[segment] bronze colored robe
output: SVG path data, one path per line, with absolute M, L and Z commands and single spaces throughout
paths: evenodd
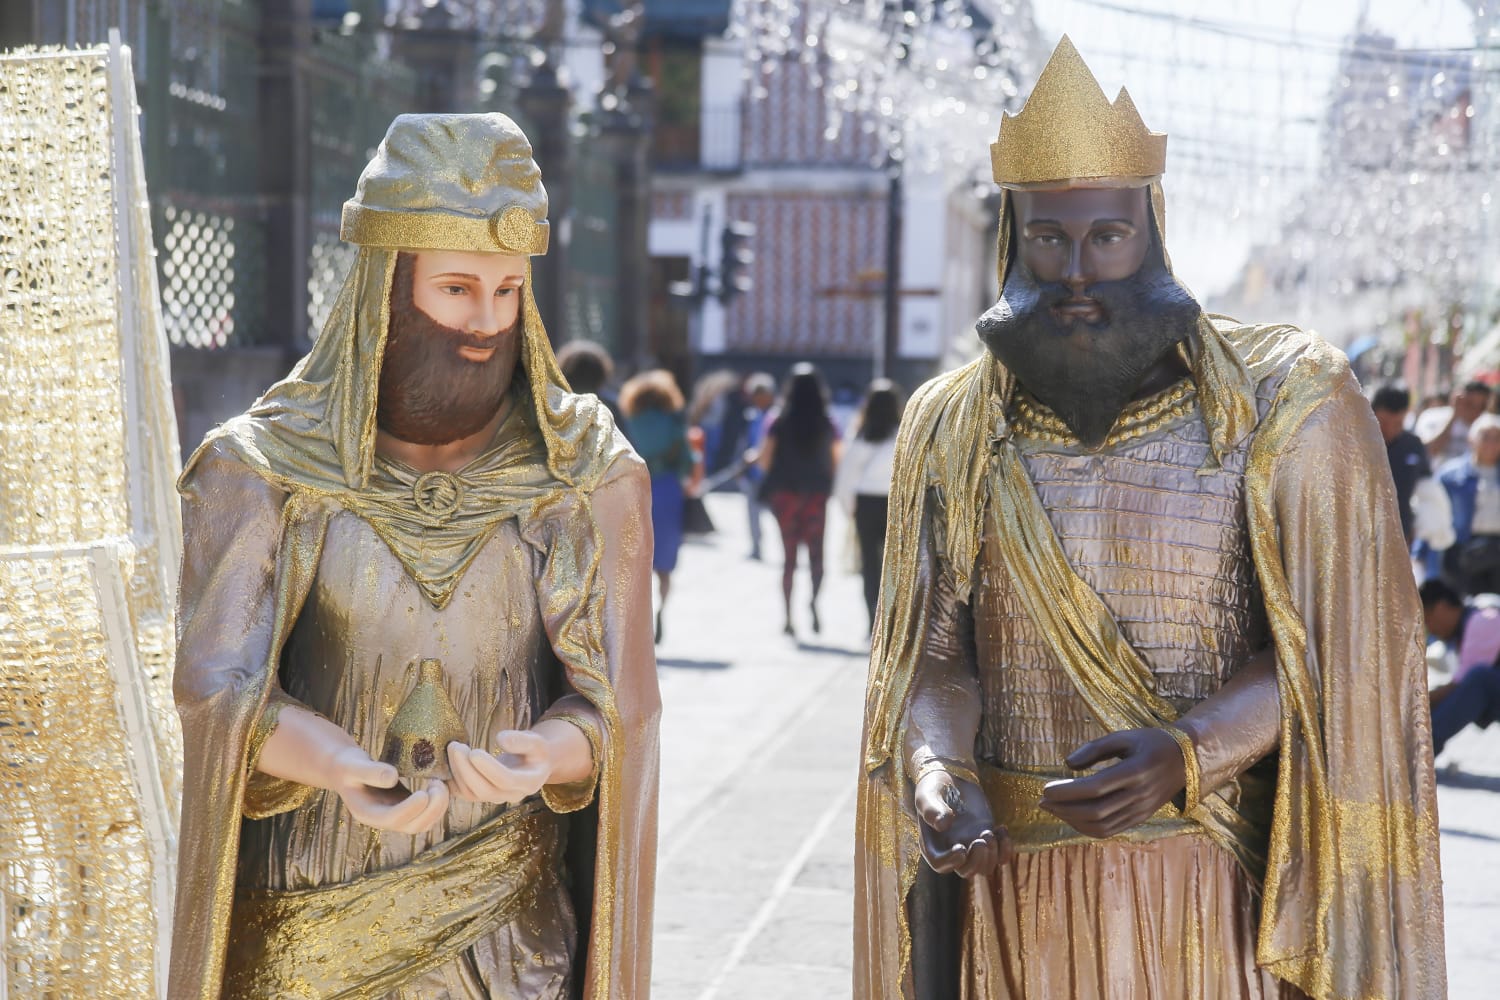
M 1310 335 L 1285 327 L 1244 327 L 1219 318 L 1186 347 L 1209 451 L 1203 472 L 1213 475 L 1243 447 L 1245 531 L 1276 657 L 1282 728 L 1268 818 L 1227 783 L 1216 788 L 1172 836 L 1135 845 L 1130 835 L 1069 846 L 1036 845 L 1010 869 L 1015 877 L 1043 875 L 1036 865 L 1065 866 L 1064 851 L 1090 856 L 1090 870 L 1107 875 L 1114 865 L 1158 889 L 1129 900 L 1138 909 L 1162 908 L 1166 925 L 1210 899 L 1223 919 L 1201 928 L 1200 949 L 1182 961 L 1244 963 L 1250 955 L 1263 971 L 1315 997 L 1435 997 L 1444 995 L 1441 894 L 1420 615 L 1383 454 L 1368 408 L 1341 355 Z M 932 616 L 942 612 L 929 552 L 940 551 L 951 570 L 954 603 L 969 602 L 986 522 L 998 517 L 1004 570 L 1026 606 L 1101 730 L 1168 723 L 1188 705 L 1131 670 L 1141 661 L 1100 597 L 1045 552 L 1056 543 L 1007 421 L 1013 389 L 1006 374 L 988 356 L 925 386 L 909 406 L 898 449 L 880 619 L 872 659 L 857 834 L 855 996 L 916 998 L 909 905 L 921 860 L 904 744 L 913 687 L 925 667 Z M 970 904 L 965 918 L 1006 936 L 1003 947 L 1048 949 L 1057 968 L 1101 961 L 1138 995 L 1151 995 L 1153 970 L 1129 966 L 1158 952 L 1108 944 L 1067 923 L 1065 881 L 1028 887 L 1033 911 L 994 914 Z M 989 978 L 988 996 L 1006 996 L 1004 960 L 970 954 L 968 964 Z M 1260 898 L 1259 928 L 1244 922 L 1246 883 Z M 1185 882 L 1169 870 L 1185 861 L 1204 867 Z M 1176 862 L 1151 858 L 1177 843 Z M 1197 901 L 1179 895 L 1189 885 L 1203 890 Z M 1100 887 L 1102 904 L 1126 902 Z M 1222 955 L 1225 932 L 1241 946 Z
M 593 746 L 596 774 L 585 786 L 544 789 L 544 803 L 513 807 L 519 821 L 592 803 L 588 822 L 574 825 L 570 856 L 588 858 L 593 872 L 575 868 L 571 874 L 593 890 L 581 901 L 577 942 L 587 958 L 575 972 L 576 989 L 592 1000 L 648 997 L 655 844 L 658 697 L 650 632 L 650 490 L 644 469 L 595 398 L 571 395 L 557 370 L 527 282 L 517 408 L 491 450 L 432 489 L 425 477 L 374 455 L 374 393 L 387 327 L 393 252 L 363 247 L 325 329 L 308 357 L 246 414 L 216 430 L 188 463 L 181 485 L 189 506 L 176 687 L 188 747 L 170 993 L 173 998 L 217 997 L 224 977 L 240 879 L 296 887 L 310 871 L 269 873 L 263 854 L 252 863 L 241 855 L 242 817 L 260 819 L 303 807 L 319 810 L 309 789 L 252 771 L 258 737 L 285 696 L 276 680 L 285 663 L 309 645 L 293 637 L 321 572 L 348 565 L 344 555 L 325 563 L 325 542 L 342 538 L 367 546 L 375 534 L 409 579 L 409 594 L 440 613 L 467 584 L 469 570 L 503 556 L 505 543 L 520 540 L 533 580 L 521 631 L 544 637 L 557 664 L 554 692 L 529 691 L 495 711 L 518 722 L 537 708 L 580 725 Z M 349 874 L 361 866 L 344 857 L 311 861 L 315 848 L 299 862 L 292 851 L 287 863 L 322 866 L 319 875 Z M 412 976 L 439 968 L 452 954 L 401 956 Z M 486 822 L 456 802 L 448 822 Z M 560 922 L 565 905 L 552 895 L 539 911 Z M 378 935 L 349 944 L 388 955 Z M 259 833 L 243 841 L 252 852 L 268 843 Z M 551 950 L 565 956 L 571 945 L 562 939 Z M 494 733 L 470 733 L 478 746 Z M 503 652 L 475 650 L 480 659 Z M 386 853 L 399 872 L 402 858 Z

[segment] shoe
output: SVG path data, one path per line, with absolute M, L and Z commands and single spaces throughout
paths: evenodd
M 761 561 L 762 557 L 759 550 L 752 550 L 748 555 L 748 559 L 752 561 Z
M 785 625 L 783 631 L 785 635 L 795 637 L 795 631 L 793 625 L 789 619 Z
M 811 627 L 814 634 L 820 634 L 820 622 L 816 605 L 810 605 L 811 619 Z
M 658 610 L 655 620 L 654 643 L 659 645 L 662 640 L 663 635 L 662 618 L 662 614 Z

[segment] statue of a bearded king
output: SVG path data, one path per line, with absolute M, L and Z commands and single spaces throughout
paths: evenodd
M 171 981 L 172 997 L 641 998 L 648 995 L 656 811 L 658 698 L 651 631 L 649 478 L 595 397 L 572 395 L 558 370 L 532 296 L 528 258 L 547 249 L 546 197 L 527 138 L 505 115 L 398 116 L 343 209 L 342 236 L 360 252 L 313 350 L 245 413 L 213 431 L 183 472 L 185 555 L 180 594 L 176 693 L 188 747 Z
M 1068 40 L 1061 41 L 1020 114 L 1005 117 L 991 159 L 1004 194 L 999 225 L 1001 299 L 978 323 L 985 356 L 929 383 L 911 400 L 898 447 L 880 618 L 868 692 L 858 840 L 855 995 L 864 998 L 1428 998 L 1445 994 L 1437 828 L 1422 646 L 1422 621 L 1380 436 L 1343 355 L 1308 332 L 1208 316 L 1173 276 L 1163 245 L 1165 135 L 1148 131 L 1125 91 L 1111 104 Z

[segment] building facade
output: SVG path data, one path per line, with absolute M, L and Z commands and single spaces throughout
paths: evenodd
M 804 62 L 789 59 L 769 74 L 749 70 L 739 44 L 724 37 L 731 10 L 727 0 L 648 2 L 643 61 L 657 93 L 649 247 L 651 258 L 651 334 L 645 359 L 688 377 L 719 368 L 780 374 L 798 361 L 816 362 L 834 388 L 858 392 L 877 371 L 895 378 L 909 389 L 937 370 L 956 342 L 973 341 L 972 322 L 994 300 L 993 216 L 968 179 L 906 173 L 894 184 L 890 164 L 875 132 L 848 115 L 838 131 L 829 131 L 823 96 Z M 723 259 L 737 244 L 724 236 L 729 226 L 743 226 L 741 245 L 754 256 L 743 264 Z M 749 291 L 725 297 L 715 293 L 736 274 L 749 279 Z M 886 278 L 894 262 L 897 288 L 891 311 Z

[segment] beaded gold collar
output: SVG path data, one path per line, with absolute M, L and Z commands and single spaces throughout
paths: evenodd
M 1128 404 L 1101 447 L 1109 448 L 1152 433 L 1182 418 L 1195 409 L 1197 404 L 1196 386 L 1192 378 L 1186 376 L 1159 392 Z M 1014 398 L 1010 422 L 1013 433 L 1020 437 L 1076 446 L 1081 443 L 1071 429 L 1045 405 L 1018 386 Z

